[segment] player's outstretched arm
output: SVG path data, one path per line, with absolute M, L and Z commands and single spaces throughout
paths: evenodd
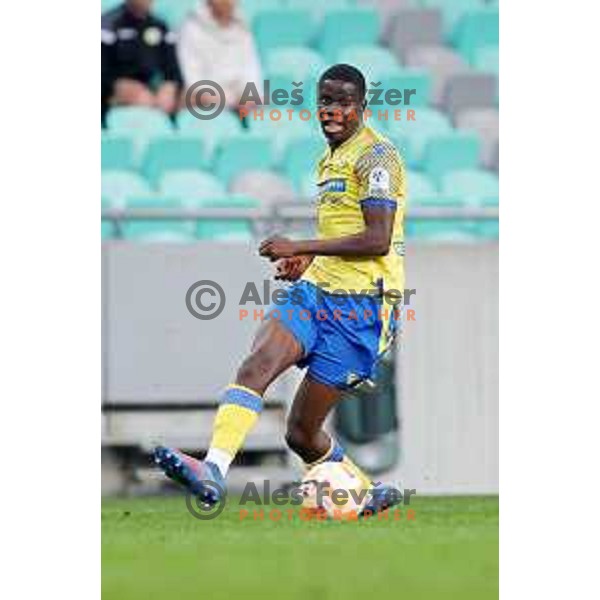
M 362 210 L 365 226 L 364 230 L 359 233 L 332 239 L 292 241 L 281 237 L 272 237 L 265 240 L 260 244 L 259 254 L 272 260 L 302 255 L 311 256 L 344 256 L 365 257 L 384 256 L 388 254 L 391 242 L 395 212 L 395 207 L 391 204 L 363 206 Z

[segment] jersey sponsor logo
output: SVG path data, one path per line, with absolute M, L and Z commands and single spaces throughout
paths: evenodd
M 370 173 L 369 178 L 369 194 L 388 193 L 390 189 L 390 176 L 388 171 L 381 167 L 374 167 Z
M 329 192 L 340 193 L 346 191 L 346 180 L 342 178 L 334 178 L 336 179 L 331 179 L 318 183 L 320 193 L 321 192 Z

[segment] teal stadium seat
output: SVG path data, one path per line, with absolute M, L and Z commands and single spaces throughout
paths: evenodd
M 325 151 L 325 142 L 312 137 L 293 141 L 288 147 L 285 155 L 284 166 L 284 171 L 298 193 L 302 192 L 306 183 L 306 179 L 310 178 L 314 183 L 316 175 L 316 163 Z
M 263 120 L 249 121 L 249 129 L 250 135 L 266 139 L 271 140 L 274 154 L 273 158 L 275 166 L 281 165 L 284 158 L 286 150 L 291 143 L 298 140 L 303 140 L 307 138 L 314 138 L 322 141 L 319 122 L 312 115 L 306 120 L 301 119 L 298 110 L 291 114 L 286 111 L 292 107 L 280 107 L 281 119 L 276 121 L 266 117 L 267 113 L 273 108 L 280 108 L 278 107 L 265 107 L 265 117 Z
M 474 169 L 466 169 L 452 171 L 443 176 L 441 182 L 441 188 L 444 193 L 459 196 L 466 202 L 470 204 L 485 206 L 493 206 L 498 204 L 498 178 L 493 174 L 486 171 Z
M 408 171 L 406 176 L 407 186 L 408 203 L 409 207 L 415 205 L 421 204 L 421 199 L 432 198 L 439 194 L 435 185 L 426 175 L 419 172 L 412 171 Z
M 135 135 L 143 135 L 160 134 L 172 131 L 173 127 L 169 117 L 163 112 L 159 110 L 147 107 L 114 107 L 107 113 L 107 129 L 113 133 L 119 133 Z
M 453 44 L 469 63 L 473 63 L 478 49 L 483 46 L 498 46 L 499 38 L 499 21 L 497 8 L 483 8 L 476 11 L 471 11 L 466 13 L 457 24 L 453 33 L 452 38 Z
M 251 26 L 255 17 L 262 12 L 276 10 L 284 8 L 285 0 L 238 0 L 239 10 L 241 15 L 248 26 Z
M 125 220 L 122 224 L 122 231 L 124 239 L 140 241 L 189 241 L 194 239 L 194 224 L 192 220 L 148 219 Z M 184 207 L 180 198 L 164 196 L 156 194 L 149 194 L 142 196 L 132 196 L 127 199 L 125 208 L 130 209 L 174 209 Z
M 173 196 L 181 198 L 184 206 L 194 207 L 200 205 L 203 198 L 217 198 L 226 196 L 226 188 L 218 179 L 209 173 L 194 171 L 181 170 L 179 171 L 170 171 L 163 175 L 158 186 L 160 193 L 166 196 Z
M 341 49 L 351 45 L 377 45 L 380 37 L 380 20 L 378 12 L 374 8 L 364 7 L 326 11 L 318 36 L 318 47 L 328 62 L 333 62 L 339 54 Z
M 398 90 L 402 93 L 402 103 L 396 106 L 390 106 L 386 108 L 393 109 L 397 108 L 404 109 L 426 106 L 430 104 L 432 87 L 432 81 L 431 77 L 426 71 L 418 69 L 403 69 L 399 74 L 391 77 L 385 78 L 381 87 L 387 90 L 391 89 Z M 407 105 L 404 90 L 414 90 L 417 92 L 408 97 L 410 104 Z
M 254 31 L 256 43 L 260 52 L 264 57 L 271 49 L 289 46 L 306 46 L 310 44 L 314 34 L 314 22 L 310 11 L 306 10 L 272 10 L 262 11 L 255 16 L 252 25 Z
M 479 161 L 479 138 L 474 134 L 464 132 L 458 133 L 454 132 L 449 134 L 432 137 L 427 143 L 423 157 L 424 171 L 439 183 L 444 175 L 453 170 L 477 168 Z
M 239 114 L 226 110 L 213 119 L 207 120 L 202 120 L 192 115 L 186 108 L 177 115 L 177 126 L 179 131 L 187 136 L 197 136 L 206 142 L 207 160 L 211 157 L 216 147 L 223 141 L 240 135 L 243 131 L 241 121 Z
M 451 133 L 452 127 L 448 117 L 433 108 L 425 107 L 419 107 L 415 109 L 415 121 L 409 121 L 405 119 L 401 121 L 387 120 L 387 126 L 390 136 L 397 142 L 401 140 L 405 140 L 405 144 L 409 151 L 407 162 L 408 166 L 415 167 L 422 165 L 423 161 L 425 148 L 430 139 L 436 136 Z
M 147 146 L 142 164 L 142 171 L 145 177 L 153 186 L 157 186 L 159 180 L 166 173 L 172 170 L 202 170 L 208 167 L 206 144 L 201 138 L 179 134 L 172 134 L 168 136 L 161 136 L 152 140 Z
M 367 88 L 369 88 L 372 82 L 379 82 L 387 78 L 393 77 L 400 74 L 400 68 L 396 58 L 388 49 L 375 45 L 363 44 L 365 45 L 353 45 L 347 46 L 339 51 L 336 56 L 335 62 L 346 63 L 350 64 L 360 69 L 363 73 L 367 82 Z
M 474 64 L 475 68 L 481 71 L 498 75 L 499 73 L 499 51 L 498 46 L 483 46 L 476 49 L 475 53 Z
M 133 140 L 135 145 L 136 157 L 140 158 L 147 144 L 152 138 L 160 135 L 167 134 L 173 131 L 173 125 L 168 116 L 161 111 L 145 107 L 114 107 L 108 113 L 106 119 L 107 128 L 111 133 L 116 134 L 128 135 Z
M 198 220 L 196 228 L 196 234 L 199 239 L 204 239 L 228 241 L 248 241 L 252 239 L 253 234 L 250 220 L 246 218 L 238 219 L 204 219 Z M 214 199 L 206 198 L 202 200 L 200 205 L 206 208 L 219 207 L 240 208 L 238 209 L 258 208 L 260 205 L 260 201 L 254 198 L 248 196 L 237 194 L 232 194 L 222 198 L 218 198 Z
M 285 89 L 290 86 L 292 81 L 299 82 L 303 82 L 308 78 L 318 78 L 326 67 L 326 63 L 322 56 L 316 50 L 305 47 L 284 47 L 269 50 L 266 55 L 265 62 L 266 71 L 270 76 L 279 75 L 285 76 L 288 80 L 288 85 Z
M 127 198 L 133 196 L 151 194 L 152 190 L 148 184 L 141 176 L 134 172 L 114 170 L 115 171 L 103 171 L 101 177 L 101 189 L 102 197 L 114 207 L 123 207 Z
M 421 0 L 421 5 L 428 8 L 436 8 L 440 10 L 442 14 L 445 38 L 449 40 L 457 24 L 467 12 L 479 9 L 484 6 L 484 0 Z
M 104 13 L 113 9 L 119 6 L 123 3 L 123 0 L 101 0 L 101 12 Z
M 134 170 L 136 162 L 134 141 L 127 135 L 117 134 L 113 134 L 109 132 L 103 132 L 101 139 L 101 166 L 102 170 Z
M 271 139 L 256 137 L 244 134 L 237 137 L 226 140 L 219 147 L 216 152 L 213 171 L 217 177 L 224 185 L 228 185 L 232 178 L 245 170 L 269 170 L 275 162 Z
M 179 29 L 185 18 L 189 13 L 197 9 L 199 3 L 198 0 L 154 0 L 153 12 L 166 21 L 169 26 L 175 30 Z
M 424 242 L 439 243 L 445 242 L 456 243 L 465 242 L 469 243 L 477 241 L 479 234 L 474 228 L 472 222 L 466 220 L 452 219 L 432 219 L 408 218 L 405 227 L 406 237 Z

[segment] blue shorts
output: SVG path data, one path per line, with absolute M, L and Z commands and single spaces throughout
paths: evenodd
M 377 361 L 386 342 L 391 340 L 396 329 L 396 315 L 392 306 L 383 303 L 381 298 L 367 295 L 335 295 L 326 293 L 310 282 L 302 280 L 289 287 L 286 300 L 270 306 L 266 318 L 277 320 L 290 330 L 303 348 L 303 358 L 298 362 L 298 367 L 308 367 L 308 375 L 316 381 L 342 389 L 350 388 L 373 375 Z

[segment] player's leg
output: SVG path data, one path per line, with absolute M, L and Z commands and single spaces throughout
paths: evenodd
M 360 478 L 364 489 L 372 488 L 370 477 L 351 461 L 343 449 L 323 428 L 323 423 L 335 405 L 342 398 L 342 390 L 338 387 L 319 382 L 306 375 L 297 392 L 288 417 L 286 441 L 291 450 L 295 452 L 303 461 L 308 468 L 325 461 L 342 462 Z
M 299 361 L 302 356 L 302 347 L 292 333 L 278 321 L 270 320 L 262 324 L 254 340 L 251 351 L 238 370 L 234 382 L 226 388 L 214 422 L 212 438 L 206 460 L 217 465 L 222 475 L 225 476 L 234 457 L 242 446 L 247 435 L 255 424 L 262 409 L 262 398 L 267 388 L 280 374 Z
M 255 424 L 262 409 L 262 396 L 270 384 L 283 372 L 301 359 L 303 350 L 301 345 L 290 331 L 276 320 L 269 320 L 262 324 L 254 340 L 250 354 L 243 362 L 236 375 L 234 382 L 225 388 L 220 406 L 215 417 L 211 442 L 205 461 L 199 461 L 177 450 L 160 446 L 155 449 L 155 461 L 168 477 L 182 484 L 210 504 L 217 502 L 224 491 L 224 479 L 233 459 L 243 444 L 246 437 Z M 206 481 L 215 482 L 218 487 L 206 485 Z

